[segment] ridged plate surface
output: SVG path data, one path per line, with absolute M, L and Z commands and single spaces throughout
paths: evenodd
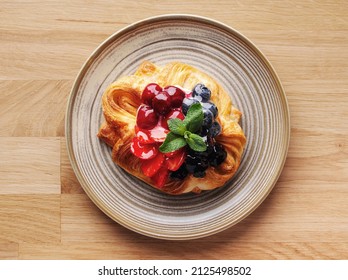
M 74 170 L 82 186 L 93 202 L 110 217 L 127 228 L 145 235 L 165 239 L 192 239 L 210 235 L 221 231 L 239 222 L 253 211 L 267 196 L 275 184 L 283 167 L 287 153 L 290 134 L 289 115 L 286 98 L 281 85 L 272 67 L 263 55 L 249 40 L 228 26 L 206 18 L 188 15 L 165 15 L 144 20 L 129 26 L 114 34 L 99 46 L 82 68 L 74 84 L 68 106 L 66 120 L 66 133 L 69 156 Z M 224 187 L 198 195 L 188 194 L 177 196 L 166 195 L 156 190 L 123 171 L 112 162 L 110 149 L 96 137 L 99 127 L 103 120 L 101 104 L 101 97 L 107 86 L 121 76 L 132 74 L 143 60 L 149 60 L 161 66 L 173 60 L 190 64 L 202 70 L 216 79 L 229 93 L 233 102 L 243 113 L 241 125 L 247 137 L 247 142 L 240 169 L 230 182 Z

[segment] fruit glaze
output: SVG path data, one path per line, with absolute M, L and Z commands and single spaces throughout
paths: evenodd
M 211 166 L 215 167 L 221 164 L 226 158 L 227 154 L 222 145 L 216 142 L 215 137 L 221 133 L 221 127 L 216 118 L 218 114 L 218 108 L 210 100 L 211 92 L 204 84 L 197 84 L 191 91 L 175 86 L 169 86 L 162 88 L 158 84 L 152 83 L 146 86 L 143 91 L 141 97 L 142 102 L 137 111 L 135 131 L 135 136 L 132 141 L 131 146 L 131 152 L 141 160 L 141 169 L 145 176 L 150 177 L 153 183 L 159 188 L 163 187 L 169 178 L 176 180 L 182 180 L 191 173 L 193 177 L 202 178 L 206 175 L 206 169 Z M 200 139 L 207 146 L 202 150 L 193 149 L 191 144 L 184 146 L 169 152 L 161 152 L 161 147 L 165 141 L 170 132 L 168 125 L 169 120 L 176 119 L 184 121 L 193 104 L 199 104 L 203 114 L 203 119 L 196 132 Z

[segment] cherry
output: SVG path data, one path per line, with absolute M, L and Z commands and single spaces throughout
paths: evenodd
M 167 92 L 163 91 L 162 91 L 153 98 L 152 103 L 152 107 L 154 108 L 155 112 L 161 115 L 165 115 L 170 111 L 171 107 L 171 98 L 169 94 Z
M 150 106 L 152 106 L 152 101 L 155 96 L 162 91 L 162 89 L 158 84 L 154 83 L 149 83 L 144 89 L 142 93 L 141 98 L 142 102 Z
M 136 124 L 141 128 L 146 129 L 150 129 L 154 127 L 155 127 L 158 122 L 158 117 L 154 111 L 150 106 L 146 105 L 142 105 L 138 108 L 137 115 Z
M 174 86 L 168 86 L 164 88 L 164 92 L 165 90 L 171 97 L 171 107 L 176 108 L 181 107 L 183 99 L 185 98 L 185 92 L 179 88 Z
M 148 145 L 140 143 L 139 139 L 136 137 L 135 136 L 132 140 L 132 142 L 130 148 L 132 153 L 137 157 L 141 159 L 149 159 L 153 158 L 157 155 L 158 151 L 157 147 L 154 145 Z

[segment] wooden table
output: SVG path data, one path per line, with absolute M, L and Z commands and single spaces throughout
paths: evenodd
M 223 1 L 161 1 L 67 1 L 10 1 L 0 0 L 0 259 L 348 259 L 348 34 L 348 3 L 344 1 Z M 88 198 L 75 177 L 68 159 L 65 141 L 64 122 L 68 95 L 78 71 L 91 52 L 112 33 L 137 20 L 165 13 L 190 13 L 209 17 L 223 22 L 238 30 L 256 44 L 270 61 L 278 73 L 286 92 L 291 112 L 291 140 L 287 161 L 279 181 L 270 195 L 259 208 L 239 224 L 217 235 L 193 241 L 163 241 L 149 238 L 127 230 L 104 215 Z

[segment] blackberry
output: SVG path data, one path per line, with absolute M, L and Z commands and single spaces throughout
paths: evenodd
M 185 179 L 185 178 L 188 174 L 187 167 L 186 169 L 186 165 L 187 164 L 183 163 L 178 170 L 171 172 L 170 177 L 173 178 L 181 180 Z
M 206 170 L 209 166 L 208 158 L 206 157 L 201 156 L 198 154 L 193 154 L 195 155 L 189 154 L 188 153 L 186 160 L 186 168 L 189 173 L 193 174 L 198 172 L 202 172 Z
M 213 147 L 213 150 L 209 158 L 209 164 L 214 167 L 216 167 L 222 163 L 226 158 L 227 157 L 227 153 L 224 148 L 221 144 L 216 143 Z

